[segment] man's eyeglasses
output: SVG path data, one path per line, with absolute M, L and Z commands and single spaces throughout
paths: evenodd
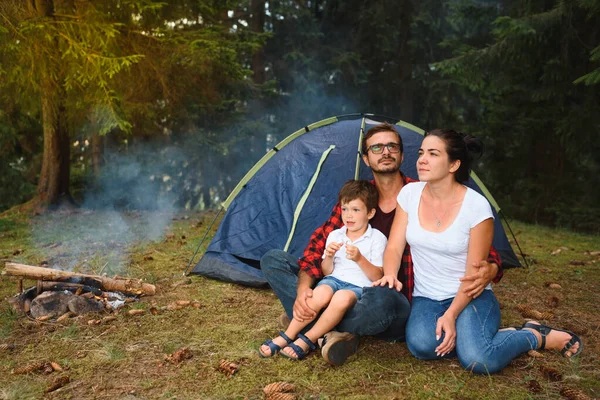
M 368 147 L 368 151 L 369 150 L 374 154 L 379 154 L 383 153 L 385 147 L 388 151 L 390 153 L 399 153 L 400 149 L 400 144 L 391 142 L 393 143 L 390 143 L 384 144 L 380 143 L 374 144 Z

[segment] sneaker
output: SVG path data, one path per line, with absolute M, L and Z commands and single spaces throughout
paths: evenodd
M 331 331 L 324 336 L 322 343 L 322 355 L 326 362 L 333 365 L 342 365 L 346 360 L 346 359 L 358 351 L 359 338 L 353 334 L 344 332 Z
M 289 326 L 291 321 L 290 320 L 286 313 L 284 312 L 279 316 L 278 321 L 279 325 L 282 330 L 287 330 L 287 329 Z

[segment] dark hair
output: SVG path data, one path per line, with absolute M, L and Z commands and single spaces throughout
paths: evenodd
M 362 200 L 367 208 L 367 212 L 377 207 L 379 194 L 374 184 L 366 180 L 348 180 L 342 187 L 338 196 L 338 201 L 340 204 L 347 203 L 353 200 L 358 199 Z
M 474 155 L 482 156 L 484 147 L 482 142 L 472 135 L 461 133 L 451 129 L 435 129 L 425 133 L 425 137 L 430 136 L 435 136 L 441 139 L 446 144 L 446 151 L 451 162 L 458 160 L 460 161 L 460 165 L 454 176 L 457 182 L 466 182 L 469 178 Z
M 361 145 L 362 154 L 365 155 L 367 154 L 367 140 L 374 135 L 381 132 L 394 132 L 397 136 L 399 141 L 400 149 L 400 153 L 403 153 L 403 145 L 401 136 L 392 124 L 385 122 L 380 124 L 379 124 L 370 128 L 367 132 L 363 137 Z

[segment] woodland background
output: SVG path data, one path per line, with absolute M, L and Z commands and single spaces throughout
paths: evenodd
M 600 0 L 455 0 L 443 2 L 431 0 L 271 0 L 173 0 L 169 1 L 139 0 L 0 0 L 0 211 L 19 205 L 20 210 L 42 211 L 49 207 L 74 203 L 95 209 L 209 209 L 222 202 L 245 172 L 277 142 L 299 128 L 326 117 L 361 111 L 400 118 L 424 129 L 450 127 L 483 137 L 487 150 L 475 169 L 508 215 L 519 220 L 597 233 L 600 229 L 600 140 Z

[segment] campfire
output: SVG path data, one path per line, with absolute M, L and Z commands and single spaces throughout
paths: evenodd
M 53 318 L 63 318 L 73 315 L 77 315 L 104 310 L 115 310 L 143 295 L 154 295 L 156 290 L 155 286 L 135 279 L 116 276 L 112 278 L 102 276 L 77 273 L 8 262 L 2 274 L 18 278 L 19 293 L 7 301 L 17 313 L 29 313 L 34 319 L 45 320 Z M 37 284 L 23 291 L 22 284 L 23 279 L 37 280 Z

